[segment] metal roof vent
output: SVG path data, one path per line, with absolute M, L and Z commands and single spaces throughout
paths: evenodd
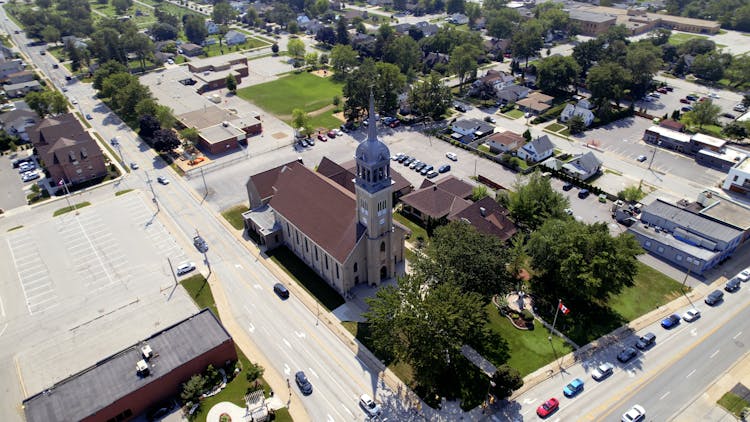
M 141 352 L 144 358 L 144 359 L 148 360 L 149 359 L 153 356 L 153 351 L 151 347 L 147 344 L 142 347 L 141 348 Z

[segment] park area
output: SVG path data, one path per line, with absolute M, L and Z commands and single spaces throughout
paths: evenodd
M 333 103 L 333 97 L 342 98 L 342 84 L 334 81 L 329 77 L 322 77 L 312 73 L 302 72 L 288 75 L 274 81 L 252 86 L 238 90 L 237 95 L 246 100 L 253 103 L 284 121 L 290 124 L 292 117 L 292 111 L 297 108 L 302 109 L 310 115 L 311 125 L 315 128 L 319 127 L 332 128 L 337 127 L 343 122 L 334 116 L 335 110 Z

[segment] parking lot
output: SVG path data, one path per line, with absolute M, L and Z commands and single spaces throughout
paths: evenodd
M 7 211 L 27 204 L 26 196 L 32 184 L 39 181 L 39 179 L 31 180 L 24 182 L 18 168 L 13 168 L 13 162 L 20 159 L 28 157 L 32 150 L 25 150 L 0 157 L 0 186 L 2 186 L 0 196 L 0 208 Z M 41 170 L 38 169 L 35 171 L 41 173 Z
M 195 305 L 182 289 L 176 289 L 167 257 L 175 265 L 188 259 L 199 263 L 198 271 L 206 270 L 186 238 L 185 245 L 178 244 L 144 195 L 135 191 L 54 218 L 45 206 L 45 216 L 36 216 L 20 229 L 0 232 L 0 311 L 0 376 L 20 387 L 4 391 L 1 408 L 13 411 L 0 415 L 0 420 L 19 421 L 21 416 L 14 410 L 25 396 L 33 394 L 154 332 L 195 312 Z M 58 201 L 56 205 L 62 208 L 66 202 Z

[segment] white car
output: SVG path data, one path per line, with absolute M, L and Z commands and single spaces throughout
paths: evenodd
M 714 93 L 709 93 L 709 97 L 714 99 L 718 99 L 721 97 L 718 94 Z
M 636 404 L 632 408 L 622 415 L 621 422 L 639 422 L 645 420 L 645 409 L 641 406 Z
M 367 413 L 371 417 L 378 416 L 381 412 L 380 406 L 376 403 L 374 401 L 370 396 L 366 394 L 362 394 L 359 399 L 359 403 Z
M 743 282 L 747 282 L 750 278 L 750 267 L 749 267 L 739 272 L 735 277 Z
M 453 161 L 457 161 L 458 159 L 457 155 L 455 153 L 451 152 L 448 152 L 445 154 L 447 158 Z
M 31 172 L 27 172 L 22 175 L 22 180 L 23 182 L 27 182 L 40 178 L 40 174 L 34 171 L 29 171 Z
M 77 105 L 78 103 L 78 102 L 74 97 L 73 99 L 72 97 L 71 102 L 73 105 Z
M 699 310 L 695 308 L 691 308 L 684 313 L 682 317 L 684 321 L 688 322 L 692 322 L 700 318 L 701 314 Z
M 157 179 L 158 182 L 163 185 L 168 185 L 170 182 L 168 178 L 162 176 L 158 176 Z
M 613 374 L 614 366 L 606 361 L 605 363 L 600 364 L 597 368 L 592 371 L 592 378 L 597 381 L 600 381 Z
M 183 275 L 192 271 L 196 268 L 194 262 L 184 262 L 180 264 L 179 264 L 176 269 L 176 273 L 178 276 Z
M 565 210 L 564 208 L 564 212 L 568 215 L 572 216 L 573 214 L 574 213 L 572 209 L 568 208 L 566 208 Z

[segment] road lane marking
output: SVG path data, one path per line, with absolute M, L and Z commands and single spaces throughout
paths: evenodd
M 737 333 L 732 339 L 735 340 L 742 334 L 742 331 L 741 331 Z
M 697 329 L 694 328 L 690 330 L 691 337 L 692 336 L 697 336 L 698 332 L 697 334 Z
M 313 375 L 317 378 L 319 378 L 318 374 L 311 368 L 308 368 L 308 369 L 312 375 Z
M 689 373 L 687 374 L 686 378 L 688 378 L 696 372 L 696 369 L 694 369 Z
M 285 363 L 284 366 L 284 372 L 287 376 L 291 374 L 291 369 L 288 364 Z
M 717 349 L 714 353 L 710 355 L 710 358 L 714 358 L 719 352 L 719 349 Z
M 297 337 L 300 338 L 305 338 L 306 336 L 307 335 L 303 332 L 299 332 L 295 330 L 296 331 L 294 331 Z
M 248 331 L 251 333 L 254 333 L 255 329 L 255 327 L 251 322 L 248 327 Z
M 666 398 L 670 393 L 671 392 L 666 392 L 665 394 L 661 396 L 659 400 L 662 400 Z
M 342 408 L 353 417 L 354 417 L 354 415 L 342 402 L 341 404 Z
M 292 346 L 290 342 L 284 338 L 282 339 L 286 346 L 290 348 L 291 350 L 292 348 Z

